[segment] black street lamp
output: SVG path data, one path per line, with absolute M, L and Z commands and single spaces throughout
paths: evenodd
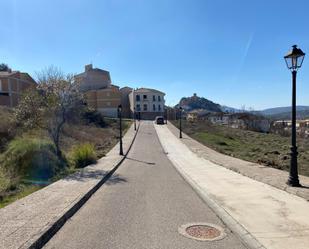
M 119 126 L 119 138 L 120 148 L 119 155 L 123 155 L 123 150 L 122 135 L 122 105 L 120 105 L 118 106 L 118 110 Z
M 134 121 L 134 129 L 136 132 L 136 108 L 134 107 L 133 117 Z
M 179 130 L 180 134 L 179 132 L 179 138 L 182 138 L 182 112 L 183 108 L 181 107 L 179 107 Z
M 305 55 L 305 54 L 301 49 L 297 48 L 297 45 L 293 45 L 292 48 L 284 58 L 286 62 L 286 64 L 289 70 L 291 70 L 292 74 L 292 132 L 291 145 L 292 143 L 291 150 L 291 156 L 289 176 L 287 183 L 288 185 L 292 186 L 297 187 L 301 186 L 299 182 L 298 173 L 297 157 L 298 155 L 296 141 L 296 79 L 297 71 L 302 65 Z

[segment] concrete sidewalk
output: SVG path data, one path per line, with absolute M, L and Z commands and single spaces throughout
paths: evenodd
M 309 218 L 308 213 L 309 207 L 309 203 L 304 199 L 271 186 L 244 176 L 212 162 L 195 154 L 165 126 L 156 126 L 156 130 L 162 145 L 169 158 L 178 170 L 183 176 L 197 191 L 200 195 L 212 208 L 216 209 L 217 213 L 230 227 L 235 232 L 252 248 L 285 249 L 305 249 L 309 248 Z
M 286 184 L 288 177 L 289 172 L 273 168 L 255 163 L 250 162 L 226 155 L 225 155 L 205 146 L 202 144 L 183 133 L 183 137 L 182 142 L 193 152 L 200 157 L 204 158 L 214 163 L 256 180 L 262 182 L 280 189 L 285 191 L 299 196 L 309 201 L 309 177 L 299 175 L 300 181 L 303 187 L 299 188 L 291 187 Z M 169 130 L 177 137 L 179 136 L 179 129 L 177 128 L 169 122 L 168 125 Z
M 39 248 L 65 223 L 67 219 L 71 217 L 90 197 L 111 175 L 123 161 L 125 157 L 119 155 L 119 144 L 117 144 L 107 155 L 99 160 L 96 164 L 86 167 L 76 174 L 71 175 L 48 186 L 3 208 L 0 211 L 0 249 L 26 248 Z M 123 138 L 123 143 L 124 153 L 127 154 L 134 140 L 136 133 L 132 125 Z

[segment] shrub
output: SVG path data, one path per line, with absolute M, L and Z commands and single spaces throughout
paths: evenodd
M 0 151 L 4 151 L 3 150 L 8 141 L 10 141 L 15 136 L 16 130 L 16 125 L 13 118 L 13 111 L 9 108 L 2 106 L 0 106 Z
M 85 144 L 81 144 L 74 147 L 71 153 L 71 160 L 73 164 L 73 166 L 77 168 L 81 168 L 96 162 L 96 157 L 95 148 L 93 144 L 87 143 L 83 143 Z
M 85 123 L 90 124 L 92 123 L 100 127 L 106 127 L 107 124 L 106 123 L 102 115 L 98 112 L 94 110 L 90 109 L 86 109 L 84 113 L 83 114 L 83 119 L 87 122 Z
M 2 155 L 0 159 L 2 162 L 2 169 L 13 179 L 26 178 L 31 179 L 42 180 L 46 180 L 54 176 L 59 169 L 63 167 L 64 162 L 59 161 L 57 156 L 55 147 L 51 141 L 31 138 L 23 138 L 17 138 L 13 140 L 9 143 L 6 151 Z
M 10 180 L 9 178 L 5 173 L 1 167 L 0 169 L 0 201 L 1 199 L 2 193 L 6 191 L 10 186 Z

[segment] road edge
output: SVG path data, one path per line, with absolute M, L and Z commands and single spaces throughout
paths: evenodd
M 61 228 L 78 210 L 82 207 L 99 188 L 110 178 L 123 162 L 126 158 L 132 147 L 136 138 L 140 127 L 140 123 L 139 123 L 136 130 L 133 138 L 125 154 L 117 164 L 91 189 L 82 197 L 81 196 L 80 200 L 56 221 L 52 224 L 50 226 L 48 230 L 46 231 L 31 244 L 28 248 L 31 249 L 39 249 L 43 247 Z M 120 143 L 118 143 L 114 146 L 116 146 Z
M 157 129 L 155 129 L 161 145 L 165 153 L 176 170 L 179 174 L 192 188 L 198 195 L 215 213 L 226 226 L 235 234 L 239 237 L 242 242 L 247 248 L 254 249 L 267 249 L 252 235 L 238 222 L 223 208 L 212 199 L 209 194 L 198 186 L 198 185 L 191 177 L 178 167 L 175 164 L 169 157 L 164 147 L 158 134 Z

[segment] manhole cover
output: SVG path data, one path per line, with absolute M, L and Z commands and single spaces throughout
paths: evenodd
M 226 235 L 223 228 L 220 227 L 216 225 L 207 223 L 191 223 L 184 225 L 180 226 L 178 230 L 180 234 L 181 234 L 186 237 L 189 238 L 202 241 L 211 241 L 223 239 Z

